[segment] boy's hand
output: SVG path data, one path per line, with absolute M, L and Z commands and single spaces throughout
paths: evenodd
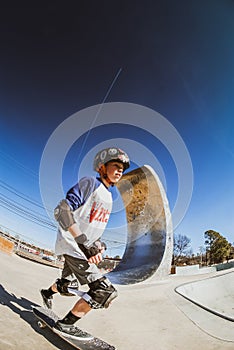
M 93 263 L 97 264 L 103 260 L 103 254 L 107 248 L 106 244 L 105 243 L 100 241 L 101 240 L 99 240 L 95 242 L 95 244 L 99 249 L 99 253 L 94 256 L 91 257 L 87 260 L 91 263 Z
M 98 264 L 99 263 L 103 260 L 102 253 L 98 253 L 98 254 L 89 258 L 88 261 L 90 263 Z
M 74 238 L 79 247 L 85 255 L 90 263 L 100 263 L 98 262 L 102 261 L 102 255 L 106 249 L 106 247 L 105 243 L 98 240 L 99 241 L 94 242 L 94 244 L 90 247 L 88 248 L 84 246 L 85 245 L 81 243 L 81 240 L 84 238 L 80 236 Z

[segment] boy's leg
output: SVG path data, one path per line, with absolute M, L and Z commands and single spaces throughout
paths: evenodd
M 79 299 L 75 305 L 63 319 L 58 321 L 61 324 L 74 324 L 78 320 L 84 316 L 92 309 L 104 308 L 108 307 L 110 303 L 117 295 L 117 291 L 111 283 L 105 276 L 104 278 L 95 264 L 89 264 L 88 261 L 66 256 L 66 261 L 70 269 L 82 285 L 87 284 L 90 288 L 83 298 Z M 68 276 L 62 275 L 63 278 Z
M 94 280 L 102 277 L 100 272 L 96 265 L 90 264 L 86 260 L 80 259 L 65 255 L 65 261 L 68 268 L 64 269 L 63 268 L 62 279 L 68 278 L 68 271 L 74 275 L 77 279 L 81 285 L 87 285 Z M 84 299 L 80 298 L 69 312 L 64 318 L 59 321 L 62 323 L 73 324 L 89 312 L 92 308 Z
M 63 319 L 61 319 L 56 323 L 55 330 L 56 331 L 61 334 L 68 335 L 71 337 L 78 338 L 84 340 L 89 340 L 93 338 L 90 334 L 82 331 L 78 328 L 74 326 L 75 322 L 76 322 L 85 315 L 91 310 L 91 306 L 87 302 L 81 298 L 76 303 L 72 309 L 67 313 Z M 69 275 L 74 275 L 82 286 L 89 283 L 89 277 L 87 280 L 87 275 L 92 275 L 92 271 L 88 271 L 90 267 L 90 265 L 87 261 L 76 258 L 69 256 L 65 256 L 65 261 L 68 268 L 63 270 L 62 276 L 60 281 L 68 281 Z M 65 293 L 69 291 L 67 289 L 68 285 L 64 284 L 56 287 L 59 292 L 61 287 Z M 95 266 L 95 272 L 93 277 L 90 279 L 101 276 L 99 269 Z M 68 271 L 70 272 L 68 276 Z
M 40 291 L 43 301 L 44 306 L 49 309 L 52 309 L 52 306 L 53 294 L 57 293 L 53 290 L 53 286 L 52 286 L 47 289 L 41 289 Z
M 47 308 L 52 309 L 52 307 L 53 295 L 59 292 L 58 287 L 58 281 L 62 281 L 59 279 L 51 286 L 47 289 L 41 289 L 41 291 L 40 291 L 43 301 L 44 304 Z M 62 275 L 70 276 L 72 273 L 67 263 L 65 258 L 64 266 L 62 271 Z

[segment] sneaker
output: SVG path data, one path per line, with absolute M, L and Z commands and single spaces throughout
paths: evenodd
M 59 321 L 57 321 L 55 327 L 53 328 L 55 333 L 57 333 L 61 335 L 62 336 L 67 337 L 73 339 L 77 339 L 81 340 L 86 341 L 92 340 L 94 337 L 90 334 L 86 332 L 85 332 L 73 325 L 65 324 Z
M 43 288 L 40 292 L 43 300 L 44 306 L 49 309 L 52 309 L 52 302 L 53 296 L 50 296 L 48 297 L 46 292 L 48 291 L 44 289 Z

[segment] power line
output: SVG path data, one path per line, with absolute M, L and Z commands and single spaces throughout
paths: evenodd
M 9 199 L 9 198 L 2 194 L 0 194 L 0 200 L 1 198 L 3 202 L 5 201 L 6 203 L 12 205 L 13 207 L 13 205 L 21 209 L 21 210 L 26 209 L 26 211 L 30 211 L 28 212 L 33 213 L 38 216 L 45 220 L 48 220 L 48 217 L 42 214 L 41 214 L 34 210 L 23 205 L 22 204 L 15 201 L 14 202 L 13 204 L 12 201 L 7 200 Z
M 40 213 L 27 207 L 24 205 L 14 200 L 13 202 L 9 197 L 8 197 L 3 194 L 0 194 L 0 206 L 21 217 L 28 221 L 35 223 L 45 228 L 54 229 L 56 228 L 56 225 L 50 221 L 49 221 L 47 217 Z M 18 197 L 22 199 L 28 203 L 32 204 L 37 207 L 44 210 L 44 208 L 41 204 L 30 197 L 24 194 L 13 187 L 9 185 L 5 182 L 1 180 L 0 181 L 0 187 Z
M 5 159 L 5 161 L 9 162 L 10 167 L 14 167 L 13 166 L 12 162 L 13 163 L 22 171 L 22 170 L 28 175 L 30 175 L 30 177 L 33 177 L 37 179 L 38 181 L 38 174 L 31 169 L 27 167 L 23 164 L 17 160 L 12 156 L 8 154 L 1 150 L 0 152 L 0 156 L 4 159 Z M 15 165 L 14 168 L 15 170 Z
M 0 187 L 1 187 L 15 195 L 28 202 L 42 209 L 45 209 L 45 207 L 37 201 L 26 195 L 13 187 L 9 185 L 5 182 L 1 180 L 0 181 Z M 53 210 L 49 208 L 46 208 L 48 211 L 53 212 Z
M 33 242 L 35 244 L 39 244 L 41 246 L 45 246 L 45 243 L 32 239 L 32 238 L 25 235 L 23 235 L 23 234 L 13 230 L 8 227 L 1 224 L 0 227 L 0 231 L 2 227 L 3 228 L 5 229 L 5 233 L 14 233 L 16 238 L 17 234 L 18 235 L 21 241 L 22 239 L 22 238 L 28 242 L 26 243 Z
M 56 229 L 57 226 L 51 222 L 47 220 L 46 221 L 46 217 L 18 203 L 13 203 L 8 200 L 6 196 L 2 195 L 0 195 L 0 206 L 19 216 L 28 221 L 35 223 L 40 226 L 46 228 L 52 229 Z M 125 245 L 127 243 L 114 239 L 106 239 L 104 236 L 103 239 L 105 242 L 109 242 L 112 246 L 115 246 L 115 248 L 120 247 Z
M 45 227 L 50 229 L 54 229 L 58 226 L 47 220 L 47 217 L 19 203 L 14 200 L 14 204 L 12 201 L 9 201 L 9 198 L 2 194 L 0 194 L 0 205 L 11 212 L 29 221 L 37 224 L 42 227 Z M 13 187 L 9 185 L 4 181 L 0 180 L 0 187 L 8 191 L 16 196 L 33 205 L 41 209 L 45 209 L 42 205 L 31 197 L 24 194 Z M 118 240 L 114 240 L 103 238 L 105 241 L 110 243 L 111 245 L 116 244 L 119 246 L 125 245 L 126 243 Z M 50 209 L 51 213 L 53 211 Z
M 91 131 L 103 107 L 103 106 L 107 99 L 111 91 L 119 76 L 122 70 L 122 68 L 119 68 L 118 72 L 115 74 L 114 78 L 111 83 L 105 95 L 93 120 L 87 133 L 80 150 L 78 157 L 78 162 L 79 160 L 85 145 L 89 137 Z
M 11 205 L 5 202 L 0 199 L 0 206 L 21 217 L 28 221 L 30 221 L 39 225 L 45 228 L 54 229 L 57 227 L 53 224 L 49 222 L 47 222 L 33 215 L 28 212 L 21 210 L 15 206 L 13 205 Z

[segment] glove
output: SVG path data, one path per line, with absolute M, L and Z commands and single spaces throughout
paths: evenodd
M 98 240 L 95 242 L 94 242 L 92 246 L 88 247 L 88 248 L 83 245 L 85 244 L 83 244 L 86 239 L 86 236 L 83 234 L 76 237 L 75 236 L 75 240 L 78 245 L 78 246 L 88 259 L 96 255 L 101 252 L 102 252 L 103 248 L 105 251 L 107 248 L 105 243 Z

